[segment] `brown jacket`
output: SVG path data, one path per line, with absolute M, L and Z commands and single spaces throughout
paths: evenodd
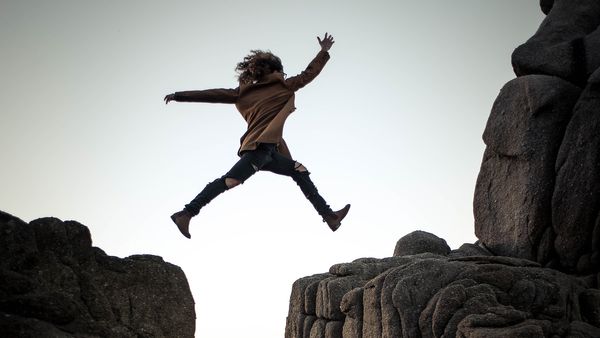
M 287 118 L 295 109 L 294 102 L 295 92 L 310 82 L 319 74 L 330 57 L 328 52 L 320 51 L 303 72 L 296 76 L 284 79 L 283 74 L 278 72 L 271 73 L 259 82 L 248 84 L 242 84 L 234 89 L 216 89 L 176 92 L 174 97 L 175 101 L 186 102 L 234 103 L 236 107 L 248 124 L 247 130 L 240 140 L 241 145 L 238 151 L 238 155 L 245 151 L 256 149 L 259 143 L 273 143 L 278 145 L 278 151 L 285 156 L 291 158 L 290 152 L 282 137 L 284 124 Z

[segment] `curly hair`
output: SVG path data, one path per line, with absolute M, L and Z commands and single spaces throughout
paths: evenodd
M 283 73 L 283 67 L 280 58 L 268 51 L 258 50 L 251 50 L 249 54 L 240 62 L 237 65 L 235 69 L 238 74 L 238 79 L 240 83 L 245 84 L 254 82 L 261 78 L 264 74 L 264 67 L 268 66 L 271 71 L 276 71 Z

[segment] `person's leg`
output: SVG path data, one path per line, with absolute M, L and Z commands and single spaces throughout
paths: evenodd
M 223 176 L 207 184 L 205 187 L 190 203 L 186 204 L 184 209 L 172 215 L 171 217 L 178 227 L 184 236 L 190 238 L 189 229 L 189 225 L 190 219 L 198 214 L 202 208 L 219 195 L 224 192 L 242 183 L 254 174 L 266 163 L 271 160 L 270 153 L 264 149 L 260 148 L 257 150 L 246 152 L 230 170 Z
M 189 203 L 184 208 L 194 216 L 198 214 L 201 208 L 207 204 L 220 194 L 244 182 L 255 173 L 271 159 L 269 151 L 259 147 L 258 149 L 244 153 L 240 159 L 226 174 L 210 183 Z
M 272 155 L 273 160 L 262 168 L 274 173 L 291 177 L 296 183 L 309 201 L 315 209 L 323 218 L 328 224 L 333 231 L 337 230 L 341 221 L 348 212 L 349 205 L 340 211 L 334 212 L 324 199 L 319 193 L 315 185 L 310 178 L 310 173 L 305 166 L 298 162 L 285 157 L 275 151 Z

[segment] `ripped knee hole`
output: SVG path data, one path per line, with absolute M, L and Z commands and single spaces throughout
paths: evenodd
M 302 164 L 298 162 L 295 162 L 294 170 L 298 171 L 299 172 L 306 172 L 308 171 L 306 167 Z
M 225 183 L 227 187 L 228 188 L 232 188 L 240 184 L 242 182 L 237 179 L 233 178 L 226 177 L 228 178 L 225 178 Z

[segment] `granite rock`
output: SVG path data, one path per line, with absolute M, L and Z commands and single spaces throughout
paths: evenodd
M 185 275 L 179 267 L 166 262 L 160 257 L 148 255 L 137 255 L 121 258 L 106 255 L 101 249 L 92 246 L 91 235 L 87 227 L 73 221 L 64 221 L 54 218 L 43 218 L 27 223 L 4 212 L 0 212 L 0 274 L 3 281 L 0 287 L 0 332 L 10 337 L 194 337 L 195 319 L 194 302 Z
M 572 109 L 580 94 L 579 88 L 557 77 L 542 75 L 530 75 L 517 78 L 506 84 L 495 101 L 483 135 L 484 142 L 487 145 L 475 189 L 474 202 L 475 232 L 480 241 L 492 252 L 497 255 L 514 256 L 545 262 L 550 260 L 552 245 L 551 241 L 544 241 L 544 236 L 552 236 L 551 206 L 554 183 L 556 157 L 564 134 L 570 119 Z
M 400 256 L 413 255 L 427 252 L 436 254 L 445 255 L 449 253 L 450 249 L 445 240 L 425 231 L 415 231 L 406 235 L 397 241 L 394 252 L 394 256 Z
M 554 247 L 562 267 L 580 272 L 597 271 L 600 267 L 600 227 L 599 223 L 600 197 L 600 69 L 592 77 L 575 106 L 573 116 L 570 120 L 560 147 L 555 167 L 556 173 L 556 181 L 552 201 L 552 221 L 556 238 L 554 242 Z
M 392 258 L 359 258 L 353 262 L 332 265 L 328 273 L 299 279 L 292 288 L 291 304 L 301 302 L 304 306 L 290 305 L 286 338 L 311 337 L 373 338 L 428 337 L 498 338 L 503 337 L 600 337 L 600 69 L 600 0 L 540 0 L 540 6 L 546 17 L 533 37 L 514 51 L 511 61 L 518 77 L 504 86 L 494 104 L 483 135 L 486 148 L 475 189 L 474 208 L 476 241 L 451 250 L 443 239 L 423 231 L 412 232 L 398 241 Z
M 551 8 L 537 31 L 527 42 L 516 48 L 512 55 L 512 64 L 517 76 L 533 74 L 542 74 L 556 76 L 577 84 L 584 84 L 589 76 L 595 71 L 600 61 L 600 56 L 598 48 L 600 34 L 597 30 L 600 23 L 600 2 L 593 0 L 554 0 L 550 7 L 550 2 L 545 1 L 541 3 L 543 11 Z

